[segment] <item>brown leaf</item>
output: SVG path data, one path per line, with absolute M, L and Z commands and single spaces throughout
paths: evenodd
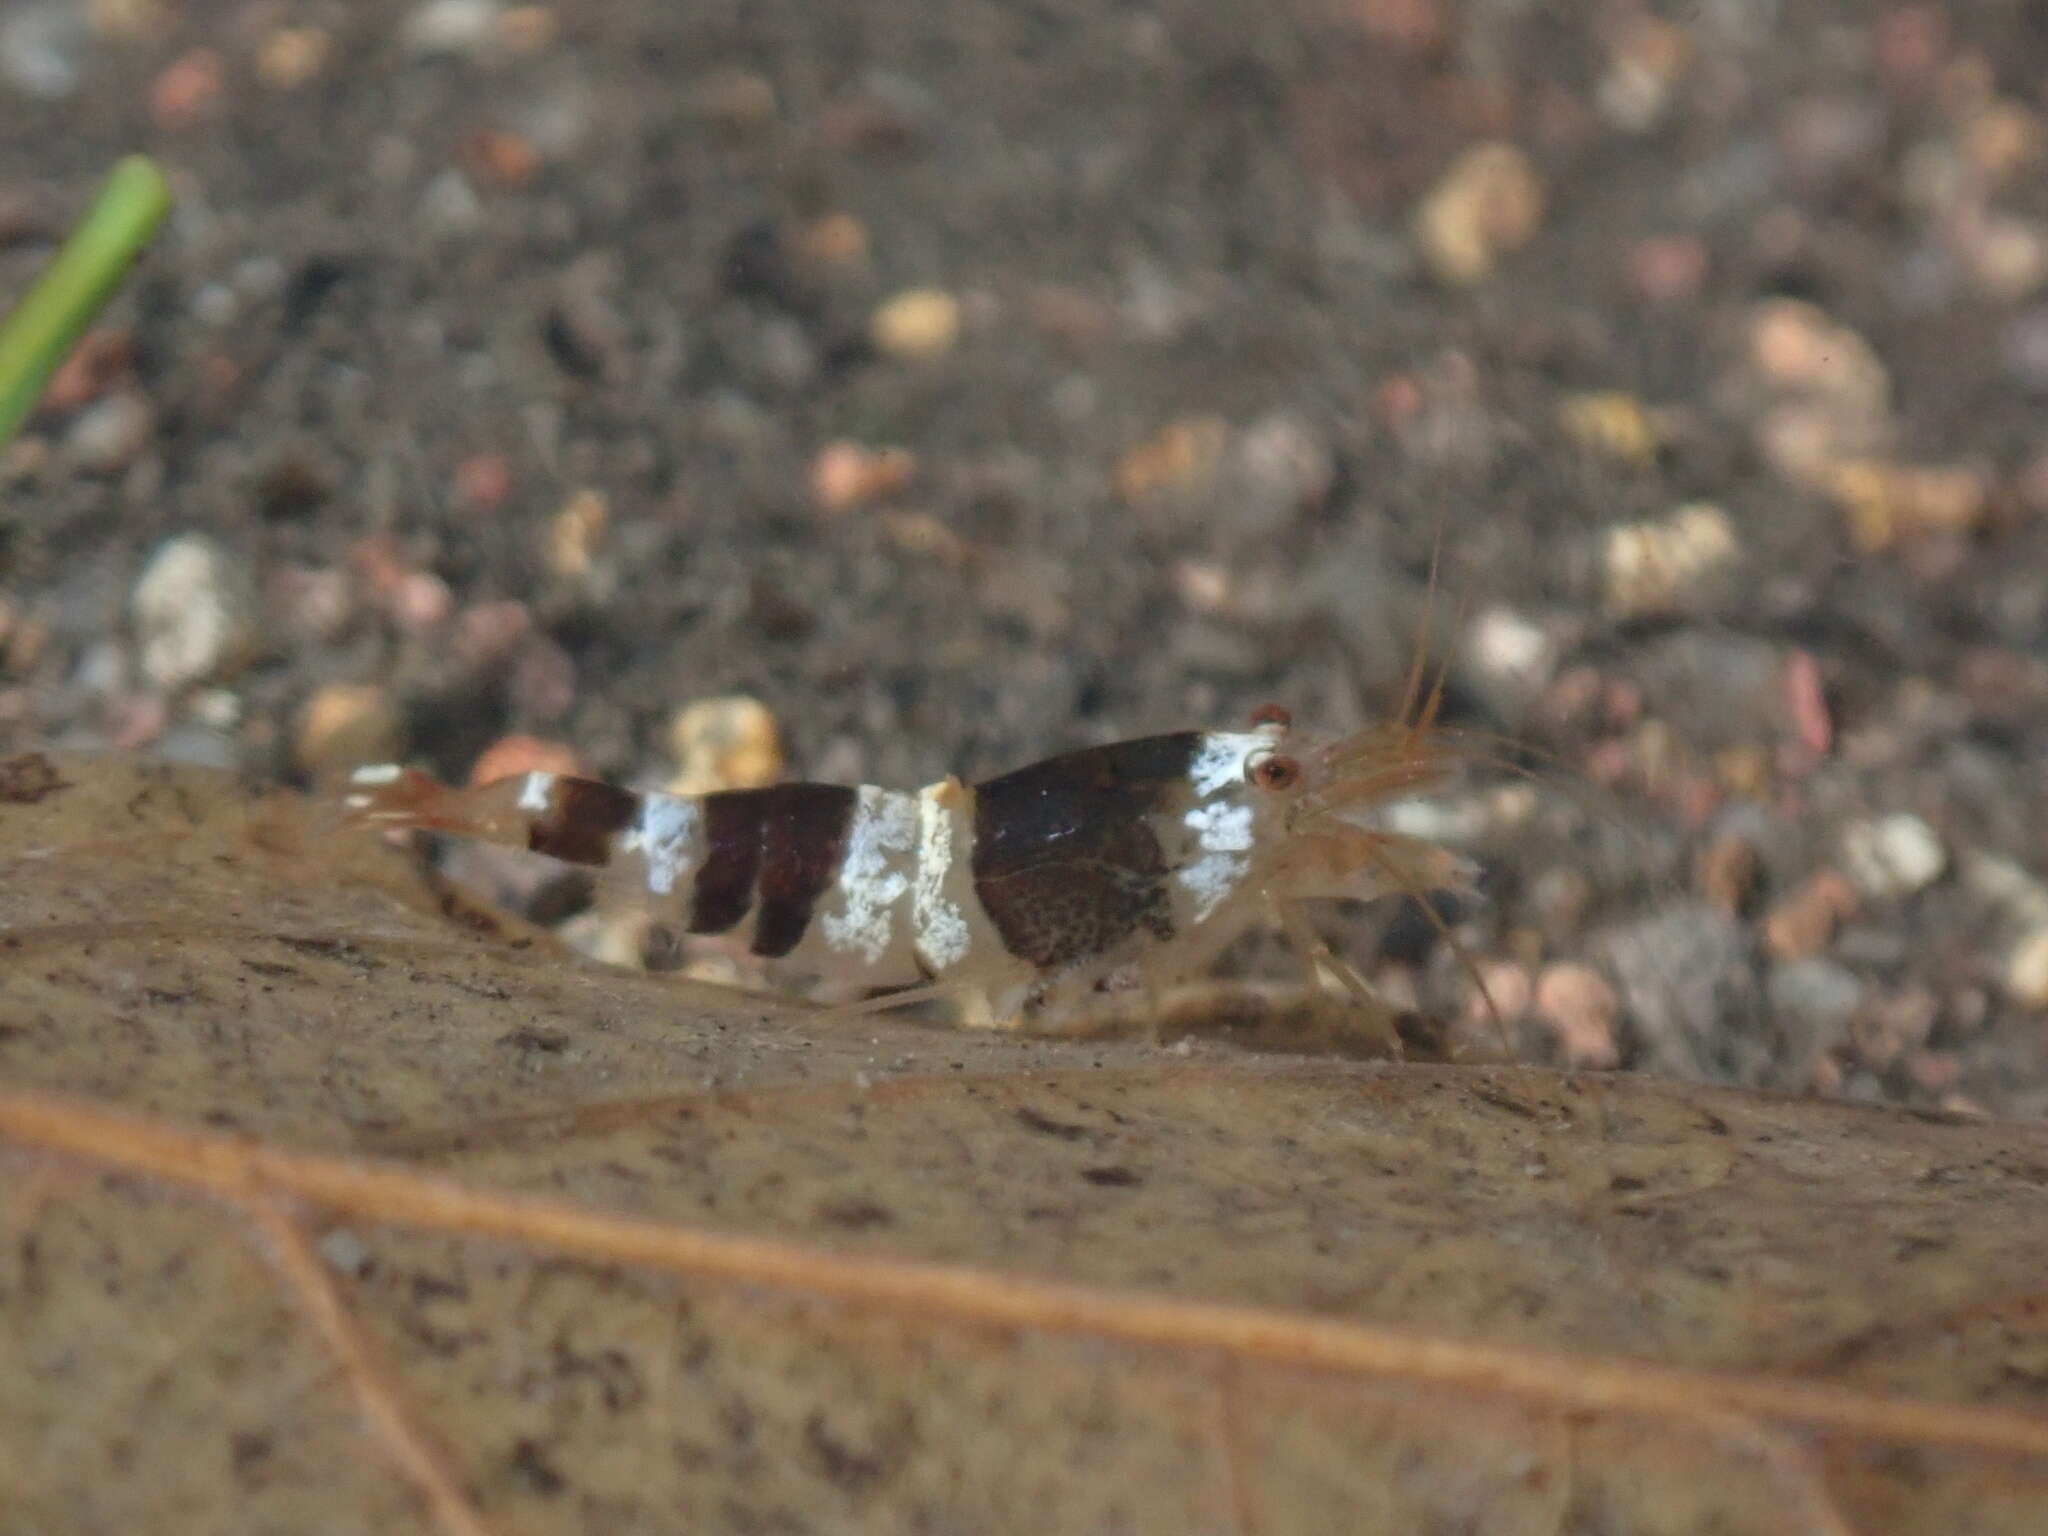
M 827 1027 L 801 1007 L 577 963 L 536 933 L 451 921 L 397 852 L 338 831 L 308 805 L 193 772 L 70 759 L 48 763 L 51 793 L 0 803 L 0 1486 L 7 1528 L 502 1532 L 648 1529 L 1394 1531 L 2034 1529 L 2048 1492 L 2047 1132 L 1596 1076 L 1249 1056 L 1219 1046 L 1025 1040 L 868 1018 Z

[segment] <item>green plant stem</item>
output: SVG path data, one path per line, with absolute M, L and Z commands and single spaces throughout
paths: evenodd
M 168 185 L 154 161 L 138 154 L 117 162 L 87 213 L 18 305 L 0 323 L 0 448 L 5 446 L 39 399 L 48 379 L 102 307 L 166 215 L 171 201 Z

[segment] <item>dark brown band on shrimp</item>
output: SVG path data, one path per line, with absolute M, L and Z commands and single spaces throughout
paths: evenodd
M 1010 953 L 1044 970 L 1106 951 L 1142 926 L 1161 940 L 1173 936 L 1168 886 L 1169 861 L 1152 827 L 1150 816 L 1186 789 L 1188 771 L 1202 740 L 1201 733 L 1187 732 L 1123 742 L 1054 757 L 976 786 L 972 868 L 977 898 Z
M 837 875 L 856 794 L 843 786 L 791 783 L 760 789 L 713 793 L 703 798 L 704 856 L 694 875 L 689 927 L 693 933 L 727 933 L 758 906 L 753 952 L 770 957 L 784 956 L 801 941 L 817 899 Z
M 857 796 L 851 787 L 793 783 L 759 792 L 768 804 L 762 832 L 762 856 L 758 884 L 758 912 L 751 948 L 756 954 L 773 959 L 786 955 L 803 939 L 818 898 L 837 877 L 845 852 L 847 835 Z
M 609 860 L 615 836 L 640 813 L 640 796 L 596 780 L 561 776 L 553 781 L 543 806 L 533 813 L 528 824 L 528 849 L 565 861 L 587 865 L 605 865 Z
M 717 935 L 737 926 L 751 907 L 761 856 L 761 826 L 766 811 L 759 801 L 760 791 L 735 791 L 706 795 L 702 802 L 705 853 L 694 876 L 689 931 Z

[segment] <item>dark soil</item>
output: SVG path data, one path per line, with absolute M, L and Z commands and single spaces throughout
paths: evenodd
M 2027 262 L 2048 262 L 2048 11 L 2019 1 L 1884 11 L 1838 0 L 1669 7 L 1661 33 L 1623 7 L 1372 0 L 820 4 L 807 0 L 554 6 L 192 3 L 106 7 L 0 4 L 0 295 L 18 292 L 116 154 L 146 148 L 169 169 L 180 207 L 95 339 L 104 367 L 69 383 L 0 470 L 0 753 L 45 740 L 159 751 L 295 777 L 299 710 L 326 684 L 372 683 L 399 713 L 405 754 L 454 778 L 507 732 L 564 741 L 605 776 L 659 782 L 675 710 L 712 694 L 754 694 L 781 720 L 793 774 L 911 785 L 1154 730 L 1235 723 L 1267 699 L 1332 732 L 1396 707 L 1438 544 L 1437 634 L 1458 644 L 1447 716 L 1541 753 L 1535 813 L 1458 788 L 1490 901 L 1447 910 L 1489 975 L 1585 959 L 1619 992 L 1622 1061 L 1724 1080 L 2032 1115 L 2048 1111 L 2047 995 L 2008 974 L 2016 947 L 2047 928 L 2048 677 L 2048 293 Z M 1972 489 L 1954 516 L 1892 500 L 1890 532 L 1860 543 L 1821 475 L 1791 473 L 1770 446 L 1805 387 L 1754 361 L 1767 302 L 1791 299 L 1864 340 L 1883 369 L 1854 457 L 1959 474 Z M 129 593 L 159 543 L 186 530 L 213 536 L 261 593 L 255 661 L 220 681 L 161 687 L 136 668 Z M 1544 183 L 1541 223 L 1483 282 L 1443 284 L 1416 257 L 1415 210 L 1461 155 L 1487 139 L 1519 145 Z M 1694 501 L 1724 510 L 1737 546 L 1723 573 L 1677 573 L 1636 612 L 1606 594 L 1607 533 Z M 1464 985 L 1434 929 L 1416 910 L 1338 934 L 1439 1007 Z M 837 514 L 816 504 L 812 465 L 838 439 L 915 455 L 907 489 Z M 875 306 L 911 287 L 959 300 L 960 340 L 934 357 L 894 356 L 869 334 Z M 1659 415 L 1654 452 L 1601 453 L 1560 424 L 1570 396 L 1615 390 Z M 1886 885 L 1843 849 L 1895 813 L 1932 835 L 1941 871 Z M 1532 1054 L 1600 1060 L 1601 1001 L 1565 990 L 1521 1026 Z M 549 553 L 556 514 L 583 489 L 609 498 L 590 569 Z M 1140 450 L 1173 425 L 1224 445 L 1215 471 Z M 1663 100 L 1632 111 L 1627 83 L 1664 68 Z M 1507 634 L 1544 641 L 1520 673 L 1502 661 Z

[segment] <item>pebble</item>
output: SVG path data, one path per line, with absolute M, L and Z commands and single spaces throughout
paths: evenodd
M 1709 843 L 1700 856 L 1699 875 L 1702 890 L 1707 899 L 1724 912 L 1739 916 L 1747 912 L 1758 895 L 1762 879 L 1762 861 L 1756 845 L 1748 838 L 1735 834 L 1722 834 Z
M 2048 927 L 2036 929 L 2022 937 L 2009 952 L 2005 975 L 2005 985 L 2009 995 L 2024 1006 L 2048 1010 Z
M 1117 494 L 1126 504 L 1207 532 L 1226 528 L 1243 540 L 1256 541 L 1277 534 L 1325 505 L 1337 478 L 1337 460 L 1325 434 L 1299 414 L 1276 410 L 1239 429 L 1212 415 L 1179 418 L 1127 452 L 1113 471 Z
M 549 7 L 538 4 L 515 5 L 504 12 L 500 19 L 499 34 L 508 47 L 524 52 L 537 51 L 554 43 L 559 30 L 558 19 Z
M 778 95 L 772 82 L 760 73 L 735 68 L 716 70 L 694 82 L 685 97 L 688 109 L 694 116 L 732 128 L 756 127 L 771 122 L 779 112 Z
M 1582 963 L 1557 963 L 1546 966 L 1537 977 L 1533 1013 L 1555 1033 L 1570 1066 L 1604 1070 L 1620 1065 L 1620 1051 L 1616 1033 L 1621 1011 L 1620 999 L 1611 983 L 1595 967 Z
M 1595 104 L 1605 122 L 1627 133 L 1644 133 L 1655 127 L 1666 116 L 1674 86 L 1682 76 L 1691 54 L 1691 41 L 1683 30 L 1646 12 L 1638 12 L 1617 28 L 1609 64 L 1595 88 Z
M 258 599 L 252 573 L 241 559 L 202 534 L 186 534 L 167 540 L 152 556 L 133 589 L 130 606 L 144 675 L 167 693 L 194 683 L 228 676 L 252 658 L 258 642 Z
M 1969 171 L 1957 146 L 1944 136 L 1931 136 L 1909 146 L 1901 156 L 1896 181 L 1900 199 L 1915 215 L 1931 221 L 1954 216 L 1955 209 L 1971 192 Z
M 402 628 L 417 634 L 437 628 L 453 610 L 453 594 L 446 582 L 433 573 L 411 566 L 390 537 L 379 535 L 359 540 L 351 549 L 352 560 L 374 599 Z
M 1544 938 L 1562 944 L 1576 937 L 1596 896 L 1593 881 L 1582 871 L 1565 864 L 1552 864 L 1539 871 L 1530 883 L 1530 902 Z
M 1980 526 L 1989 509 L 1992 488 L 1986 475 L 1964 466 L 1919 466 L 1853 458 L 1834 464 L 1825 477 L 1826 487 L 1841 509 L 1852 541 L 1863 554 L 1880 553 L 1909 538 L 1929 534 L 1962 534 Z
M 1915 97 L 1927 91 L 1947 54 L 1950 43 L 1946 8 L 1936 3 L 1913 3 L 1890 8 L 1875 20 L 1872 40 L 1879 73 L 1889 87 L 1901 97 Z
M 1302 514 L 1318 511 L 1326 502 L 1338 474 L 1335 456 L 1325 437 L 1300 415 L 1278 410 L 1262 417 L 1231 437 L 1224 465 L 1223 493 L 1230 497 L 1241 526 L 1256 536 L 1280 531 Z
M 1711 604 L 1734 569 L 1741 551 L 1732 520 L 1713 503 L 1698 502 L 1682 505 L 1662 520 L 1626 525 L 1609 530 L 1605 547 L 1606 603 L 1609 614 L 1619 618 L 1665 615 Z
M 872 504 L 904 491 L 916 477 L 917 461 L 909 451 L 896 447 L 870 448 L 848 440 L 827 444 L 813 461 L 810 478 L 813 501 L 826 513 L 841 513 Z
M 1891 427 L 1889 417 L 1839 409 L 1827 404 L 1796 397 L 1771 407 L 1757 419 L 1753 436 L 1760 455 L 1782 478 L 1798 486 L 1824 488 L 1833 466 L 1846 458 L 1881 452 L 1889 439 Z
M 1074 288 L 1047 286 L 1040 289 L 1033 295 L 1030 306 L 1033 323 L 1049 337 L 1068 349 L 1079 350 L 1102 341 L 1114 329 L 1115 317 L 1110 307 Z
M 325 68 L 332 50 L 332 35 L 320 28 L 311 26 L 283 26 L 271 31 L 264 39 L 257 53 L 256 74 L 261 83 L 274 90 L 292 90 L 318 77 Z
M 719 790 L 760 787 L 778 782 L 784 774 L 785 761 L 780 729 L 771 711 L 761 701 L 742 695 L 704 699 L 684 707 L 676 716 L 669 731 L 670 752 L 677 770 L 668 787 L 675 794 L 701 794 Z
M 1201 416 L 1178 419 L 1127 452 L 1117 463 L 1113 476 L 1118 494 L 1127 503 L 1142 503 L 1167 495 L 1190 495 L 1207 489 L 1214 479 L 1229 437 L 1229 426 L 1219 417 Z
M 81 337 L 50 377 L 39 408 L 62 415 L 100 398 L 128 370 L 134 351 L 131 335 L 121 330 L 93 329 Z
M 499 130 L 485 130 L 472 135 L 464 146 L 464 160 L 483 182 L 514 191 L 522 189 L 531 184 L 540 167 L 540 155 L 531 141 L 520 134 Z
M 1781 960 L 1769 968 L 1764 991 L 1782 1035 L 1797 1037 L 1803 1048 L 1799 1054 L 1812 1059 L 1843 1040 L 1864 999 L 1865 987 L 1860 978 L 1843 964 L 1824 958 Z
M 515 600 L 501 600 L 467 606 L 457 617 L 454 629 L 454 645 L 457 656 L 470 667 L 486 667 L 505 660 L 533 629 L 532 615 L 525 604 Z
M 1865 1064 L 1882 1069 L 1922 1051 L 1943 1013 L 1942 1000 L 1931 990 L 1922 986 L 1909 986 L 1900 991 L 1879 997 L 1859 1009 L 1854 1031 L 1857 1054 Z
M 391 761 L 403 754 L 404 725 L 397 705 L 386 691 L 373 685 L 328 684 L 310 696 L 299 714 L 293 749 L 294 762 L 308 774 L 329 775 L 363 764 Z
M 1787 655 L 1780 672 L 1780 687 L 1786 713 L 1792 725 L 1798 749 L 1808 763 L 1816 764 L 1832 750 L 1835 738 L 1833 717 L 1828 704 L 1820 666 L 1812 653 L 1803 649 L 1794 649 Z
M 449 168 L 436 175 L 421 193 L 418 210 L 419 221 L 430 231 L 441 234 L 458 235 L 471 233 L 479 227 L 483 218 L 483 205 L 471 183 L 458 169 Z
M 13 6 L 0 15 L 0 80 L 21 94 L 49 102 L 70 97 L 80 85 L 82 56 L 88 42 L 85 9 L 74 0 L 46 0 L 42 3 Z
M 1654 414 L 1637 397 L 1624 391 L 1595 391 L 1567 395 L 1558 407 L 1561 428 L 1580 446 L 1602 456 L 1633 467 L 1647 467 L 1654 463 L 1664 443 L 1664 430 Z
M 1191 611 L 1213 616 L 1228 615 L 1234 607 L 1233 575 L 1227 567 L 1218 563 L 1183 559 L 1173 565 L 1170 578 L 1178 596 Z
M 186 711 L 191 721 L 208 732 L 223 733 L 233 730 L 244 719 L 245 707 L 240 695 L 227 688 L 206 688 L 195 691 L 187 701 Z
M 160 127 L 173 130 L 190 126 L 207 110 L 221 93 L 224 72 L 220 55 L 212 49 L 202 47 L 190 50 L 171 63 L 153 81 L 150 92 L 151 113 Z
M 15 613 L 7 627 L 4 637 L 0 637 L 0 671 L 15 677 L 24 677 L 31 673 L 48 650 L 53 631 L 50 624 L 44 619 L 29 614 Z
M 1469 1023 L 1490 1027 L 1496 1014 L 1503 1023 L 1510 1024 L 1528 1014 L 1534 998 L 1534 979 L 1528 967 L 1510 960 L 1490 959 L 1478 962 L 1478 980 L 1484 985 L 1474 989 L 1468 998 L 1466 1014 Z
M 1492 691 L 1527 704 L 1548 689 L 1561 653 L 1558 639 L 1551 632 L 1507 605 L 1493 605 L 1477 614 L 1469 626 L 1466 643 L 1462 650 L 1469 667 Z
M 903 361 L 927 361 L 948 353 L 957 343 L 961 329 L 961 304 L 953 294 L 938 289 L 924 288 L 903 291 L 880 304 L 871 317 L 868 331 L 875 347 L 885 355 Z
M 1513 144 L 1497 141 L 1479 144 L 1460 156 L 1422 201 L 1415 215 L 1413 234 L 1422 259 L 1434 278 L 1450 287 L 1476 284 L 1491 275 L 1501 258 L 1526 244 L 1541 226 L 1545 197 L 1542 179 L 1528 155 Z
M 949 568 L 962 569 L 971 563 L 974 551 L 971 545 L 935 517 L 923 512 L 892 510 L 881 513 L 881 527 L 892 544 L 905 554 L 933 560 Z
M 266 582 L 265 611 L 278 631 L 304 642 L 332 643 L 340 637 L 356 611 L 348 573 L 336 567 L 287 566 L 274 571 Z
M 1961 860 L 1960 877 L 1968 889 L 1995 907 L 2014 926 L 2025 931 L 2048 931 L 2048 887 L 2023 866 L 2012 860 L 1979 852 L 1969 852 Z
M 2044 141 L 2042 118 L 2019 101 L 2001 97 L 1972 114 L 1960 132 L 1963 157 L 1986 183 L 1994 185 L 2008 180 L 2034 165 L 2041 157 Z
M 65 438 L 65 450 L 76 467 L 91 473 L 112 473 L 123 469 L 141 453 L 153 435 L 156 420 L 154 408 L 142 394 L 124 388 L 95 401 L 78 414 Z
M 1731 796 L 1761 801 L 1769 797 L 1772 785 L 1772 755 L 1761 746 L 1754 744 L 1739 744 L 1722 749 L 1714 754 L 1712 778 L 1720 790 Z
M 609 500 L 602 492 L 592 489 L 577 491 L 549 522 L 545 554 L 548 569 L 556 576 L 567 580 L 582 581 L 588 579 L 595 569 L 597 554 L 604 541 L 609 521 Z
M 1829 946 L 1841 921 L 1854 913 L 1859 903 L 1856 890 L 1840 872 L 1825 868 L 1809 878 L 1769 912 L 1763 926 L 1765 947 L 1780 960 L 1799 960 L 1817 955 Z
M 871 240 L 867 226 L 851 213 L 837 212 L 822 215 L 805 225 L 797 236 L 797 247 L 807 259 L 827 266 L 857 266 L 865 263 L 870 256 Z
M 1947 851 L 1933 828 L 1921 818 L 1906 812 L 1850 823 L 1841 834 L 1841 849 L 1846 872 L 1864 895 L 1874 899 L 1892 899 L 1910 895 L 1926 887 L 1942 874 L 1947 864 Z
M 1780 298 L 1760 305 L 1752 312 L 1749 331 L 1750 363 L 1754 376 L 1773 401 L 1756 422 L 1755 436 L 1759 450 L 1781 476 L 1797 484 L 1824 487 L 1835 465 L 1844 458 L 1873 456 L 1883 451 L 1892 432 L 1890 378 L 1881 360 L 1866 339 L 1810 303 Z
M 412 10 L 401 25 L 400 38 L 405 47 L 418 55 L 474 54 L 495 42 L 502 15 L 499 0 L 426 0 Z
M 1960 242 L 1973 280 L 1979 291 L 1998 302 L 2019 302 L 2036 294 L 2048 280 L 2048 226 L 2037 220 L 1995 214 L 1981 218 Z
M 1775 389 L 1821 398 L 1841 408 L 1877 413 L 1890 410 L 1890 377 L 1874 348 L 1859 333 L 1835 321 L 1816 306 L 1801 300 L 1773 299 L 1758 306 L 1751 316 L 1750 343 L 1752 361 L 1762 378 Z
M 1755 977 L 1751 935 L 1745 925 L 1703 902 L 1681 901 L 1652 908 L 1645 914 L 1587 936 L 1627 1005 L 1635 1066 L 1717 1081 L 1756 1082 L 1770 1069 L 1773 1044 L 1748 1026 L 1761 1009 L 1760 978 Z
M 500 738 L 485 749 L 472 765 L 468 778 L 469 785 L 477 786 L 533 772 L 543 772 L 565 777 L 585 776 L 584 766 L 574 750 L 563 743 L 530 735 L 514 734 Z
M 1695 235 L 1644 238 L 1634 246 L 1630 254 L 1630 273 L 1636 291 L 1646 299 L 1658 303 L 1670 303 L 1693 298 L 1704 284 L 1710 264 L 1710 253 L 1705 243 Z
M 465 457 L 456 467 L 454 488 L 456 499 L 467 508 L 479 511 L 495 511 L 510 496 L 514 483 L 511 465 L 503 455 L 495 452 L 482 452 Z
M 512 663 L 506 682 L 507 700 L 516 715 L 535 722 L 554 722 L 565 716 L 576 701 L 577 676 L 573 658 L 561 645 L 542 633 L 529 635 Z

